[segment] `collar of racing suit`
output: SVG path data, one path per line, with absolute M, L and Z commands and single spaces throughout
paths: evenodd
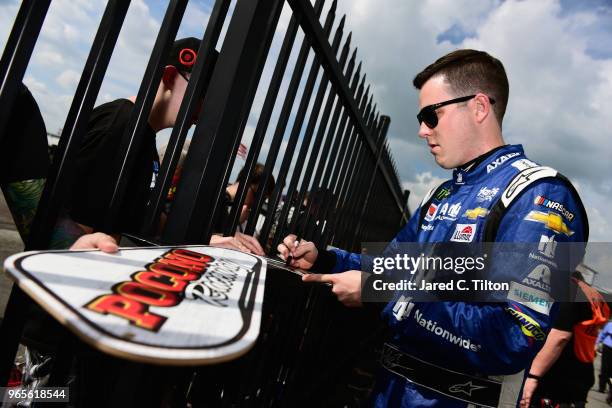
M 512 158 L 525 155 L 522 145 L 505 145 L 493 149 L 484 154 L 453 170 L 453 178 L 454 184 L 460 185 L 467 184 L 473 184 L 480 181 L 490 173 L 495 171 L 500 165 Z

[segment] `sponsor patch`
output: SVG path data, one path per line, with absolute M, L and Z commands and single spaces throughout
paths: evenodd
M 543 206 L 550 209 L 557 211 L 570 222 L 574 219 L 574 214 L 567 209 L 563 204 L 549 199 L 544 196 L 537 196 L 534 201 L 534 204 Z
M 490 189 L 486 187 L 482 187 L 484 188 L 481 188 L 476 198 L 478 202 L 491 202 L 496 195 L 497 195 L 500 189 L 496 187 Z
M 508 160 L 520 155 L 520 153 L 516 152 L 512 153 L 510 153 L 499 157 L 487 165 L 487 173 L 489 173 Z
M 544 224 L 546 228 L 551 230 L 557 233 L 562 233 L 566 235 L 566 236 L 570 236 L 574 234 L 574 231 L 570 230 L 566 224 L 565 224 L 561 215 L 557 213 L 551 212 L 547 213 L 538 211 L 530 211 L 528 215 L 524 219 L 528 221 L 538 222 Z
M 432 203 L 429 208 L 428 207 L 427 213 L 424 218 L 426 222 L 427 221 L 430 222 L 434 220 L 438 210 L 438 205 Z
M 520 171 L 537 166 L 537 164 L 527 159 L 521 159 L 514 161 L 511 165 L 516 168 Z
M 546 337 L 546 333 L 542 329 L 535 319 L 524 313 L 520 309 L 513 307 L 508 307 L 504 309 L 518 321 L 521 327 L 522 332 L 528 337 L 535 340 L 539 341 L 543 341 Z
M 435 199 L 438 200 L 442 200 L 449 196 L 451 192 L 451 189 L 449 188 L 443 188 L 437 192 L 435 196 Z
M 547 315 L 549 315 L 553 302 L 553 299 L 546 292 L 515 282 L 511 282 L 510 289 L 507 295 L 507 299 L 521 304 L 537 312 Z
M 426 225 L 421 225 L 421 229 L 424 231 L 432 231 L 434 228 L 434 226 L 430 224 Z
M 472 242 L 474 238 L 476 230 L 476 224 L 457 224 L 454 232 L 451 237 L 450 241 L 457 242 Z
M 483 217 L 484 218 L 489 212 L 490 211 L 486 209 L 481 207 L 477 207 L 477 208 L 466 210 L 466 211 L 463 216 L 471 220 L 475 220 L 479 218 L 479 217 Z
M 523 279 L 522 283 L 526 284 L 532 287 L 540 289 L 546 292 L 550 292 L 551 288 L 550 283 L 551 272 L 549 266 L 542 264 L 535 267 L 528 275 L 527 277 Z
M 540 242 L 538 246 L 538 251 L 543 255 L 549 258 L 554 258 L 556 253 L 557 243 L 555 240 L 555 235 L 548 236 L 546 235 L 541 235 Z

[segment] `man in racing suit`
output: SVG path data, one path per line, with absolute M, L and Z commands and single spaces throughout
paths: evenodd
M 460 301 L 419 302 L 400 296 L 384 306 L 381 317 L 392 329 L 392 340 L 384 347 L 381 372 L 373 398 L 375 406 L 429 406 L 454 407 L 477 406 L 515 406 L 529 365 L 543 344 L 555 311 L 550 282 L 561 262 L 556 243 L 575 242 L 583 249 L 588 237 L 588 224 L 582 202 L 568 180 L 549 167 L 540 166 L 526 158 L 521 145 L 505 145 L 501 132 L 501 124 L 508 98 L 508 83 L 504 68 L 500 61 L 481 51 L 458 50 L 441 58 L 415 77 L 414 84 L 420 91 L 419 136 L 426 140 L 438 165 L 446 169 L 453 169 L 453 177 L 428 194 L 407 224 L 387 247 L 387 254 L 401 252 L 400 244 L 404 242 L 511 243 L 521 242 L 534 243 L 534 250 L 524 256 L 493 260 L 486 278 L 511 284 L 500 302 L 482 303 Z M 331 282 L 333 291 L 346 306 L 361 305 L 362 272 L 366 267 L 361 256 L 341 250 L 319 251 L 311 242 L 297 241 L 295 235 L 289 235 L 278 248 L 282 256 L 292 256 L 291 265 L 329 274 L 305 274 L 304 281 Z

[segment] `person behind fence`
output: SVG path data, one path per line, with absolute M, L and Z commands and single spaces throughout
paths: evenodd
M 594 368 L 596 333 L 610 317 L 610 311 L 601 294 L 586 283 L 579 272 L 575 272 L 572 283 L 573 302 L 561 302 L 559 312 L 543 347 L 532 362 L 523 390 L 523 395 L 520 403 L 520 407 L 535 407 L 552 406 L 581 408 L 586 405 L 588 392 L 594 383 Z
M 229 220 L 229 212 L 238 192 L 240 184 L 239 182 L 244 176 L 245 168 L 243 167 L 239 172 L 236 180 L 227 186 L 216 213 L 213 217 L 213 230 L 216 235 L 215 241 L 217 246 L 220 246 L 223 241 L 233 239 L 233 237 L 222 237 Z M 262 163 L 256 163 L 249 180 L 249 185 L 245 199 L 240 212 L 239 223 L 235 232 L 239 237 L 244 229 L 247 218 L 255 201 L 255 197 L 263 175 L 264 167 Z M 182 172 L 185 159 L 190 146 L 190 141 L 186 141 L 181 152 L 171 183 L 164 208 L 164 214 L 168 213 L 171 209 Z M 266 189 L 266 198 L 268 198 L 274 189 L 275 183 L 274 177 L 272 175 Z M 165 153 L 167 146 L 164 146 L 161 150 L 162 158 Z M 165 216 L 159 226 L 163 227 Z M 257 237 L 257 230 L 253 236 Z
M 445 55 L 427 67 L 414 78 L 413 84 L 419 91 L 419 137 L 427 144 L 436 163 L 444 169 L 453 169 L 452 178 L 429 192 L 408 222 L 387 247 L 386 254 L 399 254 L 403 242 L 435 243 L 522 242 L 540 248 L 534 255 L 500 259 L 487 270 L 488 279 L 511 282 L 523 292 L 550 300 L 550 285 L 540 284 L 555 273 L 560 251 L 554 251 L 558 242 L 574 242 L 583 249 L 588 237 L 588 225 L 585 211 L 577 193 L 568 180 L 552 169 L 538 165 L 525 157 L 522 145 L 505 145 L 502 133 L 502 122 L 508 101 L 509 83 L 502 62 L 483 51 L 460 49 Z M 372 397 L 372 404 L 379 407 L 394 406 L 406 407 L 516 406 L 521 386 L 530 363 L 543 344 L 556 308 L 550 301 L 532 301 L 508 290 L 499 303 L 479 303 L 463 301 L 422 302 L 403 297 L 400 291 L 390 303 L 384 303 L 381 317 L 392 333 L 391 340 L 383 346 L 382 365 Z M 316 248 L 314 244 L 289 235 L 277 248 L 283 258 L 292 257 L 291 265 L 317 272 L 303 276 L 305 282 L 328 282 L 338 299 L 347 306 L 361 306 L 362 270 L 367 268 L 365 257 L 339 249 L 325 250 Z
M 121 98 L 98 106 L 92 111 L 84 140 L 80 148 L 76 161 L 75 178 L 67 204 L 69 217 L 79 225 L 82 230 L 81 234 L 104 230 L 106 210 L 112 196 L 115 182 L 109 169 L 117 158 L 117 148 L 121 146 L 136 98 L 132 96 L 125 99 Z M 156 132 L 173 127 L 195 62 L 200 44 L 200 40 L 190 37 L 177 40 L 173 44 L 152 106 L 142 143 L 136 153 L 133 168 L 127 187 L 122 207 L 118 215 L 119 219 L 115 222 L 112 233 L 128 232 L 138 234 L 143 220 L 149 195 L 155 184 L 160 164 L 156 144 Z M 257 253 L 263 254 L 261 247 L 254 238 L 241 234 L 231 238 L 212 236 L 210 244 L 215 245 L 219 239 L 222 245 Z M 217 54 L 215 50 L 208 58 L 216 62 Z M 206 85 L 210 78 L 205 78 Z M 195 112 L 195 119 L 199 112 Z

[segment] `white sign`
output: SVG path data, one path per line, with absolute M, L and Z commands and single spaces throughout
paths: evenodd
M 237 251 L 204 246 L 177 247 L 123 248 L 116 254 L 106 254 L 99 251 L 62 251 L 30 252 L 13 255 L 5 261 L 5 268 L 23 290 L 53 316 L 87 342 L 100 350 L 121 357 L 150 363 L 176 365 L 198 365 L 215 363 L 234 359 L 247 352 L 254 344 L 259 333 L 266 271 L 266 259 Z

